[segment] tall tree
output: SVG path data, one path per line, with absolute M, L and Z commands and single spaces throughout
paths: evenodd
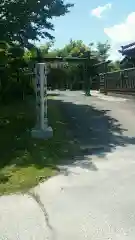
M 76 40 L 76 41 L 71 39 L 69 43 L 64 46 L 64 48 L 60 49 L 57 50 L 57 52 L 58 56 L 67 57 L 85 57 L 88 51 L 90 51 L 90 48 L 84 44 L 82 40 Z
M 120 62 L 121 61 L 117 60 L 112 62 L 109 64 L 109 70 L 113 72 L 113 71 L 117 71 L 121 69 Z
M 110 45 L 107 40 L 105 43 L 98 42 L 97 45 L 97 51 L 98 57 L 100 60 L 101 61 L 106 61 L 107 60 L 109 56 Z
M 73 5 L 69 3 L 65 4 L 63 0 L 7 0 L 1 0 L 0 3 L 0 24 L 1 36 L 1 40 L 7 41 L 9 43 L 13 42 L 17 42 L 22 45 L 26 47 L 30 47 L 30 40 L 38 40 L 40 36 L 40 38 L 46 38 L 53 39 L 53 37 L 49 32 L 48 30 L 54 30 L 54 26 L 51 22 L 50 20 L 54 17 L 58 17 L 66 14 Z
M 50 49 L 53 45 L 54 44 L 51 40 L 50 42 L 48 42 L 45 44 L 40 46 L 39 50 L 40 50 L 42 58 L 43 57 L 44 57 L 48 55 Z

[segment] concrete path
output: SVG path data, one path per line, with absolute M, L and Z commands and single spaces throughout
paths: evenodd
M 92 93 L 93 97 L 86 97 L 80 92 L 72 92 L 66 91 L 55 97 L 60 103 L 69 123 L 69 126 L 74 138 L 80 146 L 77 156 L 73 156 L 68 166 L 63 166 L 63 172 L 58 176 L 52 178 L 36 187 L 29 195 L 23 195 L 4 196 L 0 198 L 0 240 L 47 240 L 70 240 L 82 240 L 86 239 L 93 240 L 135 240 L 135 189 L 134 185 L 135 179 L 135 102 L 131 100 L 109 97 L 104 96 L 95 92 Z

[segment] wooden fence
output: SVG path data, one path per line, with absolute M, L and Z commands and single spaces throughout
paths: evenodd
M 100 90 L 100 92 L 102 92 L 106 94 L 109 92 L 126 93 L 135 93 L 135 68 L 129 68 L 131 69 L 126 69 L 118 71 L 112 72 L 103 73 L 99 74 Z

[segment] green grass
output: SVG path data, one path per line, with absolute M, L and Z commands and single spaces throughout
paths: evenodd
M 31 129 L 34 125 L 35 121 L 34 120 L 35 118 L 33 109 L 25 103 L 21 103 L 11 104 L 7 106 L 0 106 L 0 194 L 6 194 L 21 191 L 25 191 L 32 187 L 36 185 L 41 181 L 47 178 L 56 174 L 58 169 L 57 164 L 62 162 L 67 156 L 70 152 L 71 148 L 68 137 L 66 136 L 67 126 L 64 120 L 59 107 L 56 101 L 50 99 L 48 108 L 49 116 L 49 121 L 54 131 L 54 135 L 52 139 L 46 140 L 39 140 L 31 138 Z

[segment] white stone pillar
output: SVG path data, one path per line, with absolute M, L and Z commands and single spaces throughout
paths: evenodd
M 46 63 L 44 66 L 44 123 L 45 129 L 48 125 L 48 121 L 47 110 L 48 107 L 47 104 L 47 80 L 48 70 L 49 72 L 48 67 Z
M 43 131 L 45 129 L 44 122 L 44 111 L 45 113 L 44 104 L 45 101 L 44 96 L 44 79 L 45 79 L 44 75 L 44 71 L 45 65 L 44 63 L 39 63 L 41 64 L 37 64 L 39 65 L 40 77 L 40 127 Z
M 53 136 L 53 132 L 52 128 L 48 126 L 47 111 L 47 77 L 48 71 L 47 64 L 45 63 L 38 63 L 36 64 L 35 75 L 35 86 L 36 100 L 37 118 L 36 126 L 32 131 L 32 136 L 36 138 L 40 138 L 45 139 L 49 138 Z

